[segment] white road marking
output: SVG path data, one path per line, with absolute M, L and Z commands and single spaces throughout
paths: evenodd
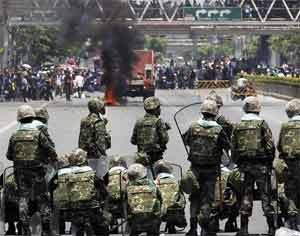
M 3 127 L 0 128 L 0 134 L 3 134 L 4 133 L 13 127 L 17 125 L 17 121 L 12 121 L 12 122 Z M 50 102 L 45 102 L 47 103 L 43 103 L 39 108 L 43 108 L 47 106 Z

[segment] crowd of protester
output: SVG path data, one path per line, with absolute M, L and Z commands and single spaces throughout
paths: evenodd
M 225 58 L 208 61 L 200 61 L 192 66 L 191 63 L 186 63 L 182 65 L 176 65 L 176 63 L 171 65 L 158 65 L 156 72 L 156 87 L 162 89 L 187 89 L 187 88 L 191 89 L 195 88 L 196 82 L 202 80 L 228 80 L 232 81 L 239 73 L 244 72 L 248 74 L 259 75 L 285 77 L 295 77 L 300 78 L 300 69 L 290 65 L 284 64 L 278 67 L 272 67 L 268 65 L 256 64 L 250 60 L 242 59 L 238 60 L 234 58 L 223 57 Z
M 99 79 L 97 75 L 87 70 L 73 70 L 65 69 L 41 70 L 26 69 L 19 66 L 17 69 L 8 69 L 0 70 L 0 101 L 22 101 L 26 102 L 29 100 L 53 100 L 57 96 L 71 95 L 81 97 L 83 90 L 93 91 L 99 84 Z

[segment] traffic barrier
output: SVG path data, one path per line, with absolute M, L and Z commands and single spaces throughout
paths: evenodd
M 208 89 L 225 88 L 229 88 L 230 86 L 230 81 L 228 80 L 200 80 L 202 81 L 198 81 L 196 87 L 199 89 Z

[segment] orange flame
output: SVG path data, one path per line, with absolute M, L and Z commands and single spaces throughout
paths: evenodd
M 108 87 L 105 93 L 105 104 L 109 106 L 119 106 L 120 104 L 117 100 L 114 94 L 113 88 L 112 87 Z

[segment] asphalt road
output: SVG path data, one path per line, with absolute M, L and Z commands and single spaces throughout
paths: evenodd
M 80 119 L 88 114 L 87 103 L 87 99 L 81 100 L 75 99 L 71 102 L 67 102 L 61 98 L 49 103 L 43 102 L 32 102 L 31 104 L 36 107 L 47 105 L 50 114 L 49 131 L 56 145 L 57 151 L 60 155 L 77 147 L 80 123 Z M 184 106 L 195 102 L 199 102 L 208 94 L 209 90 L 160 90 L 155 94 L 162 100 L 162 115 L 163 119 L 171 123 L 173 129 L 169 132 L 170 136 L 170 141 L 168 145 L 168 149 L 165 153 L 165 158 L 170 161 L 180 164 L 184 169 L 188 168 L 187 156 L 178 131 L 173 118 L 175 112 Z M 108 126 L 111 131 L 112 139 L 112 148 L 108 151 L 109 155 L 121 155 L 130 156 L 136 151 L 136 147 L 130 144 L 130 139 L 133 127 L 135 122 L 138 117 L 142 117 L 144 113 L 143 107 L 142 98 L 130 98 L 126 106 L 112 107 L 107 107 L 107 115 L 109 122 Z M 10 164 L 5 157 L 9 137 L 15 128 L 16 109 L 22 103 L 0 103 L 0 166 L 6 167 Z M 260 96 L 262 104 L 262 117 L 266 119 L 272 129 L 276 141 L 277 139 L 281 122 L 287 119 L 285 115 L 285 101 L 269 97 Z M 233 102 L 230 98 L 229 90 L 225 89 L 216 90 L 223 98 L 225 104 L 221 111 L 226 117 L 235 122 L 239 121 L 242 114 L 242 101 Z M 266 233 L 267 227 L 259 204 L 255 204 L 254 216 L 250 220 L 250 233 Z M 178 122 L 182 131 L 186 130 L 191 122 L 199 118 L 199 105 L 195 105 L 187 109 L 178 115 Z

